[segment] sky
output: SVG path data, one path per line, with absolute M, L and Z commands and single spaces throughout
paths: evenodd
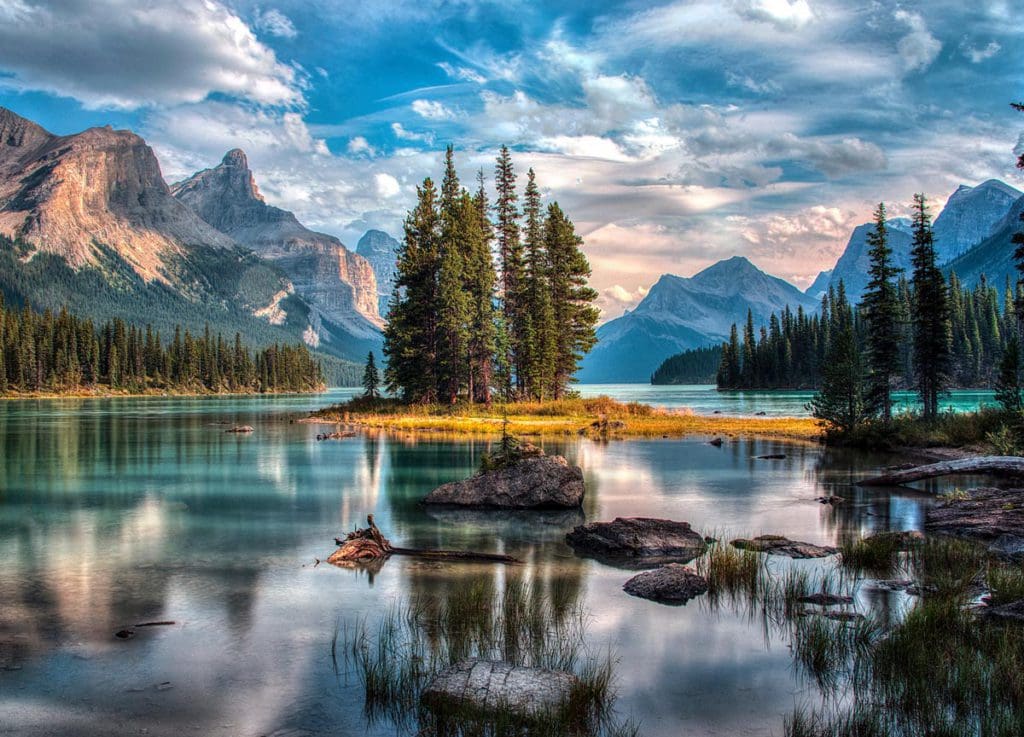
M 674 2 L 486 2 L 479 0 L 270 0 L 0 0 L 0 103 L 61 135 L 107 124 L 136 131 L 152 145 L 170 182 L 216 164 L 228 149 L 242 147 L 267 202 L 293 211 L 309 227 L 336 235 L 353 247 L 365 229 L 380 228 L 400 238 L 402 221 L 424 176 L 439 176 L 444 146 L 453 144 L 461 177 L 469 183 L 481 167 L 490 178 L 498 147 L 509 145 L 522 180 L 532 166 L 546 199 L 561 203 L 581 232 L 606 320 L 635 305 L 663 272 L 686 276 L 736 253 L 803 288 L 835 262 L 854 226 L 869 219 L 874 204 L 884 200 L 895 215 L 906 212 L 914 192 L 929 194 L 936 214 L 956 186 L 997 178 L 1022 188 L 1013 153 L 1024 151 L 1024 118 L 1007 103 L 1024 98 L 1024 0 L 860 0 L 678 0 Z

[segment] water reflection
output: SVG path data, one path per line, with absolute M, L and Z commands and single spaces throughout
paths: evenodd
M 19 734 L 155 734 L 392 733 L 388 725 L 365 725 L 360 683 L 335 676 L 328 648 L 335 625 L 384 612 L 398 596 L 459 591 L 475 580 L 499 588 L 514 575 L 567 602 L 579 599 L 590 613 L 590 646 L 617 653 L 621 709 L 642 719 L 644 734 L 771 734 L 810 687 L 794 675 L 785 645 L 765 641 L 761 626 L 740 614 L 694 607 L 666 608 L 621 593 L 627 573 L 573 556 L 563 534 L 581 521 L 631 515 L 687 520 L 701 533 L 744 535 L 770 532 L 824 544 L 873 530 L 919 527 L 927 495 L 856 488 L 851 482 L 889 459 L 767 440 L 728 442 L 719 449 L 698 439 L 595 442 L 573 439 L 545 444 L 584 466 L 588 492 L 582 513 L 480 513 L 425 509 L 418 502 L 432 487 L 475 471 L 489 443 L 368 434 L 347 440 L 315 442 L 318 426 L 288 422 L 322 399 L 255 399 L 0 403 L 0 721 Z M 399 546 L 504 552 L 525 561 L 518 567 L 392 559 L 374 575 L 313 564 L 330 553 L 333 538 L 361 523 L 371 511 L 383 531 Z M 168 619 L 179 623 L 121 642 L 112 634 L 132 622 Z M 254 425 L 251 437 L 227 434 L 223 423 Z M 846 502 L 833 506 L 817 503 L 820 495 L 841 495 Z

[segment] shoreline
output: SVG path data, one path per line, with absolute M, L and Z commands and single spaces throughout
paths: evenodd
M 323 408 L 300 421 L 309 423 L 338 424 L 369 429 L 494 437 L 504 433 L 526 437 L 585 437 L 607 439 L 690 437 L 754 438 L 819 441 L 823 435 L 820 422 L 812 418 L 786 417 L 737 417 L 717 415 L 701 415 L 657 408 L 650 405 L 625 405 L 606 400 L 597 400 L 607 411 L 582 411 L 588 408 L 587 400 L 578 400 L 578 411 L 568 412 L 546 411 L 548 405 L 531 405 L 525 408 L 508 405 L 506 417 L 499 408 L 459 408 L 389 407 L 388 411 L 364 411 L 346 404 Z
M 327 393 L 329 386 L 321 389 L 306 391 L 276 391 L 260 392 L 256 391 L 244 392 L 183 391 L 156 389 L 152 389 L 139 392 L 106 390 L 91 390 L 83 388 L 65 392 L 25 392 L 0 394 L 0 401 L 34 400 L 87 399 L 141 398 L 194 398 L 280 396 L 309 396 Z

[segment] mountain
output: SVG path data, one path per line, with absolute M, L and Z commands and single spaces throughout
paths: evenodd
M 989 180 L 974 187 L 962 185 L 951 195 L 933 224 L 938 262 L 943 265 L 966 253 L 996 232 L 1010 208 L 1023 193 L 998 180 Z M 858 302 L 868 281 L 866 272 L 869 262 L 866 236 L 874 227 L 872 222 L 857 227 L 832 272 L 828 285 L 835 288 L 842 279 L 852 304 Z M 910 277 L 912 269 L 910 254 L 913 239 L 911 221 L 906 218 L 889 219 L 889 242 L 897 267 L 904 269 L 906 276 Z M 967 285 L 975 284 L 979 273 L 972 265 L 972 277 L 957 271 Z
M 947 274 L 956 273 L 961 282 L 967 287 L 979 283 L 983 274 L 989 282 L 1001 288 L 1008 277 L 1013 284 L 1019 276 L 1013 258 L 1014 246 L 1011 242 L 1012 235 L 1024 229 L 1024 223 L 1020 219 L 1024 211 L 1024 195 L 1016 200 L 996 226 L 993 233 L 978 245 L 946 265 L 943 270 Z
M 939 263 L 946 263 L 963 254 L 992 235 L 1010 208 L 1024 193 L 994 178 L 974 187 L 962 185 L 949 197 L 944 208 L 934 222 L 935 245 Z
M 783 280 L 765 273 L 745 258 L 737 256 L 717 263 L 689 278 L 664 274 L 634 310 L 598 328 L 598 344 L 584 360 L 578 378 L 585 382 L 646 382 L 664 359 L 681 351 L 727 340 L 732 323 L 743 323 L 750 309 L 756 325 L 766 324 L 771 313 L 788 305 L 795 311 L 799 306 L 812 311 L 818 302 Z
M 55 310 L 63 308 L 98 321 L 119 318 L 134 324 L 150 324 L 168 338 L 177 323 L 200 334 L 206 326 L 229 337 L 238 331 L 254 348 L 278 342 L 293 343 L 316 336 L 311 321 L 316 316 L 281 269 L 209 224 L 171 194 L 153 150 L 136 134 L 108 127 L 92 128 L 74 135 L 58 136 L 8 110 L 0 107 L 0 290 L 8 304 Z M 352 365 L 324 355 L 325 370 L 333 376 L 352 371 Z M 352 351 L 349 355 L 362 361 L 366 352 Z
M 380 230 L 368 230 L 357 243 L 356 252 L 370 263 L 376 277 L 378 298 L 378 308 L 381 315 L 386 315 L 388 306 L 397 272 L 397 254 L 401 245 L 399 241 Z
M 349 250 L 335 237 L 310 230 L 301 224 L 293 213 L 267 204 L 258 189 L 244 152 L 234 148 L 226 154 L 218 166 L 203 170 L 171 187 L 173 196 L 197 214 L 203 221 L 282 269 L 292 282 L 295 291 L 311 308 L 310 321 L 313 328 L 309 343 L 361 361 L 368 349 L 379 350 L 383 323 L 378 310 L 378 289 L 373 269 L 366 259 Z
M 832 271 L 828 287 L 837 288 L 841 280 L 844 284 L 848 298 L 852 304 L 857 304 L 868 283 L 869 249 L 866 236 L 875 228 L 873 223 L 858 225 L 852 233 L 847 245 Z M 893 261 L 896 267 L 906 270 L 908 274 L 911 266 L 910 252 L 913 241 L 908 221 L 895 219 L 889 222 L 889 245 L 893 253 Z
M 828 288 L 833 271 L 832 269 L 820 272 L 813 282 L 804 292 L 808 296 L 820 300 L 823 294 L 827 293 Z

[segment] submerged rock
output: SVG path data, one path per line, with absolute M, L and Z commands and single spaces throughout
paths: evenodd
M 708 546 L 703 537 L 686 522 L 649 518 L 617 518 L 611 522 L 596 522 L 578 526 L 566 535 L 566 542 L 579 554 L 630 567 L 653 567 L 663 563 L 687 563 L 705 552 Z
M 481 472 L 467 479 L 448 483 L 435 489 L 423 500 L 424 504 L 441 504 L 474 507 L 534 509 L 581 507 L 584 494 L 583 471 L 560 456 L 537 455 L 520 459 L 503 468 Z
M 800 597 L 796 600 L 800 603 L 810 604 L 825 607 L 853 604 L 853 598 L 849 596 L 819 592 L 814 594 Z
M 821 546 L 805 542 L 791 540 L 783 536 L 775 535 L 763 535 L 752 539 L 737 539 L 730 542 L 734 547 L 745 550 L 802 559 L 827 557 L 838 553 L 838 549 L 830 546 Z
M 957 536 L 988 544 L 992 553 L 1016 560 L 1024 559 L 1024 493 L 1024 489 L 975 488 L 966 492 L 967 498 L 951 499 L 927 510 L 925 528 L 927 532 Z
M 234 426 L 224 432 L 231 433 L 245 434 L 254 432 L 254 427 L 246 425 L 242 425 L 240 426 Z
M 576 676 L 567 672 L 534 667 L 516 666 L 508 662 L 477 659 L 469 659 L 458 662 L 438 673 L 427 686 L 420 699 L 427 708 L 449 710 L 460 707 L 468 707 L 487 712 L 510 713 L 521 718 L 543 717 L 568 704 L 580 682 Z
M 629 579 L 622 588 L 630 595 L 666 604 L 683 605 L 691 599 L 704 594 L 708 591 L 708 581 L 687 566 L 673 563 L 659 568 L 641 573 Z

